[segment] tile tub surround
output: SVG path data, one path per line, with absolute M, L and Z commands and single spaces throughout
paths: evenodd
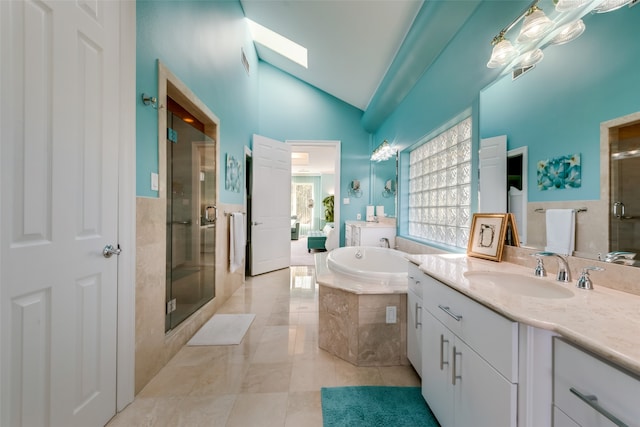
M 356 366 L 395 366 L 408 365 L 406 354 L 406 285 L 388 286 L 381 284 L 367 284 L 333 274 L 326 266 L 326 253 L 316 254 L 316 279 L 319 286 L 319 296 L 318 347 Z M 396 306 L 396 323 L 386 324 L 386 310 L 388 306 Z
M 593 274 L 594 290 L 587 291 L 575 288 L 575 281 L 578 276 L 574 275 L 571 283 L 564 284 L 555 280 L 555 274 L 548 271 L 548 276 L 543 279 L 569 290 L 573 293 L 573 297 L 563 299 L 539 298 L 522 296 L 491 285 L 470 282 L 463 274 L 468 271 L 495 271 L 533 276 L 533 266 L 525 267 L 511 263 L 489 261 L 460 254 L 449 254 L 445 255 L 409 255 L 410 260 L 420 266 L 421 270 L 443 283 L 501 314 L 515 321 L 535 327 L 552 331 L 611 362 L 640 376 L 640 296 L 612 289 L 601 285 L 602 279 Z

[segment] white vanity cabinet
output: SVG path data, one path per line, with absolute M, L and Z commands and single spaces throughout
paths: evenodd
M 383 246 L 380 240 L 384 238 L 388 239 L 391 248 L 395 247 L 395 240 L 396 230 L 395 226 L 375 223 L 369 223 L 361 221 L 345 221 L 345 246 Z
M 596 426 L 640 426 L 640 378 L 618 368 L 559 338 L 554 338 L 553 358 L 554 362 L 553 387 L 553 410 L 555 427 Z
M 419 376 L 422 376 L 422 319 L 423 315 L 422 304 L 422 278 L 424 275 L 415 264 L 409 262 L 408 279 L 407 304 L 407 357 Z
M 518 324 L 477 303 L 424 273 L 421 277 L 423 284 L 423 306 L 422 329 L 423 334 L 422 373 L 422 394 L 441 424 L 446 427 L 459 426 L 489 427 L 517 425 L 518 399 Z

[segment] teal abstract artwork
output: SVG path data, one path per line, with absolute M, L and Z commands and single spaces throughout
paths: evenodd
M 236 160 L 234 156 L 227 154 L 226 169 L 225 189 L 230 191 L 237 192 L 241 192 L 241 174 L 242 170 L 240 162 Z
M 549 190 L 560 189 L 579 188 L 581 185 L 581 167 L 580 154 L 572 154 L 545 160 L 538 161 L 537 166 L 537 179 L 538 189 L 542 191 Z

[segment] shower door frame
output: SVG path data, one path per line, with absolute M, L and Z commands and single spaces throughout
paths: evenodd
M 158 198 L 163 199 L 166 207 L 167 197 L 167 155 L 166 151 L 167 139 L 167 98 L 170 97 L 195 118 L 204 124 L 204 134 L 213 140 L 215 149 L 215 165 L 216 169 L 215 192 L 215 206 L 219 206 L 219 196 L 220 192 L 218 168 L 220 164 L 219 138 L 220 134 L 220 120 L 191 90 L 158 59 L 158 138 L 159 156 L 158 171 L 159 179 Z M 214 301 L 219 293 L 218 288 L 220 273 L 214 264 L 214 297 L 206 303 L 203 307 Z M 217 246 L 219 229 L 215 228 L 214 253 Z M 197 313 L 203 308 L 199 307 L 192 315 Z M 168 301 L 165 301 L 166 310 Z M 172 329 L 165 331 L 169 333 Z M 164 294 L 166 295 L 166 288 Z

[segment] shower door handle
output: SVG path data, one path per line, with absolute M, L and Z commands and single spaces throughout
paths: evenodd
M 109 258 L 113 255 L 120 255 L 122 251 L 118 244 L 117 248 L 115 248 L 111 245 L 109 244 L 104 247 L 102 253 L 105 258 Z
M 613 214 L 616 218 L 620 219 L 624 218 L 625 214 L 625 207 L 624 203 L 620 202 L 615 202 L 613 205 Z M 618 208 L 620 208 L 620 213 L 618 213 Z

